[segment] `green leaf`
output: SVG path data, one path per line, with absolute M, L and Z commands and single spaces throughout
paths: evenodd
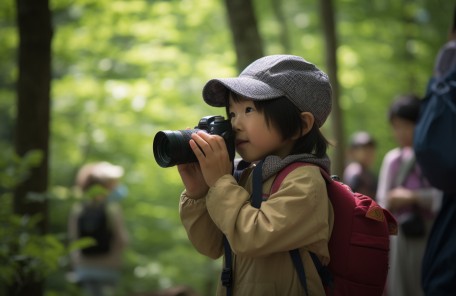
M 43 159 L 44 155 L 42 151 L 40 150 L 30 150 L 24 155 L 23 159 L 23 163 L 25 166 L 30 168 L 37 167 L 40 165 Z

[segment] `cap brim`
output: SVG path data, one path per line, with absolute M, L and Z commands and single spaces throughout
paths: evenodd
M 248 77 L 239 77 L 235 78 L 229 78 L 213 79 L 207 82 L 203 89 L 203 97 L 206 103 L 215 107 L 222 107 L 226 105 L 227 94 L 229 90 L 241 96 L 256 100 L 266 100 L 284 96 L 284 92 L 273 87 L 261 81 Z

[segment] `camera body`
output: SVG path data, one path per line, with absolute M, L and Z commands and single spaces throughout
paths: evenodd
M 214 116 L 206 116 L 200 119 L 199 123 L 194 129 L 170 131 L 171 130 L 160 131 L 155 135 L 153 143 L 153 149 L 155 160 L 160 166 L 165 168 L 180 164 L 195 162 L 197 162 L 197 159 L 188 143 L 191 138 L 191 134 L 201 131 L 214 135 L 218 135 L 224 138 L 227 149 L 229 154 L 230 160 L 234 159 L 235 152 L 234 143 L 234 135 L 231 124 L 229 120 L 225 120 L 223 116 L 216 115 Z

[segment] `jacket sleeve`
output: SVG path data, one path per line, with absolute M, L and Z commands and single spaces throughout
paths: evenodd
M 232 176 L 227 175 L 219 179 L 214 186 L 210 188 L 206 198 L 207 211 L 217 227 L 226 235 L 235 254 L 247 256 L 263 256 L 278 252 L 282 252 L 297 248 L 304 247 L 311 249 L 315 248 L 323 251 L 318 252 L 325 257 L 328 256 L 327 247 L 332 228 L 332 208 L 327 195 L 326 184 L 318 168 L 313 166 L 303 166 L 292 171 L 283 181 L 278 191 L 270 196 L 258 209 L 251 206 L 249 200 L 250 193 L 245 189 L 237 184 Z M 269 192 L 273 180 L 268 180 L 263 185 L 263 193 Z
M 187 233 L 189 239 L 198 252 L 211 258 L 216 259 L 222 255 L 223 251 L 222 240 L 224 236 L 214 223 L 208 213 L 206 206 L 206 200 L 203 198 L 196 200 L 188 198 L 184 191 L 182 194 L 180 199 L 179 210 L 181 221 Z

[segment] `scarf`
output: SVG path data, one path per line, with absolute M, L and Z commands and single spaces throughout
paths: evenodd
M 298 154 L 296 155 L 289 155 L 282 159 L 279 157 L 274 155 L 268 156 L 264 159 L 262 176 L 264 181 L 276 174 L 281 170 L 290 164 L 296 162 L 304 162 L 314 164 L 322 168 L 330 175 L 330 159 L 326 154 L 323 158 L 319 158 L 311 154 Z
M 304 162 L 316 165 L 322 168 L 330 175 L 330 159 L 326 154 L 323 158 L 319 158 L 311 154 L 295 154 L 293 155 L 289 155 L 283 159 L 278 156 L 272 155 L 268 156 L 264 159 L 262 171 L 262 177 L 263 181 L 264 181 L 281 171 L 284 168 L 290 164 L 296 162 Z M 235 160 L 235 166 L 239 172 L 250 165 L 250 164 L 243 161 Z

